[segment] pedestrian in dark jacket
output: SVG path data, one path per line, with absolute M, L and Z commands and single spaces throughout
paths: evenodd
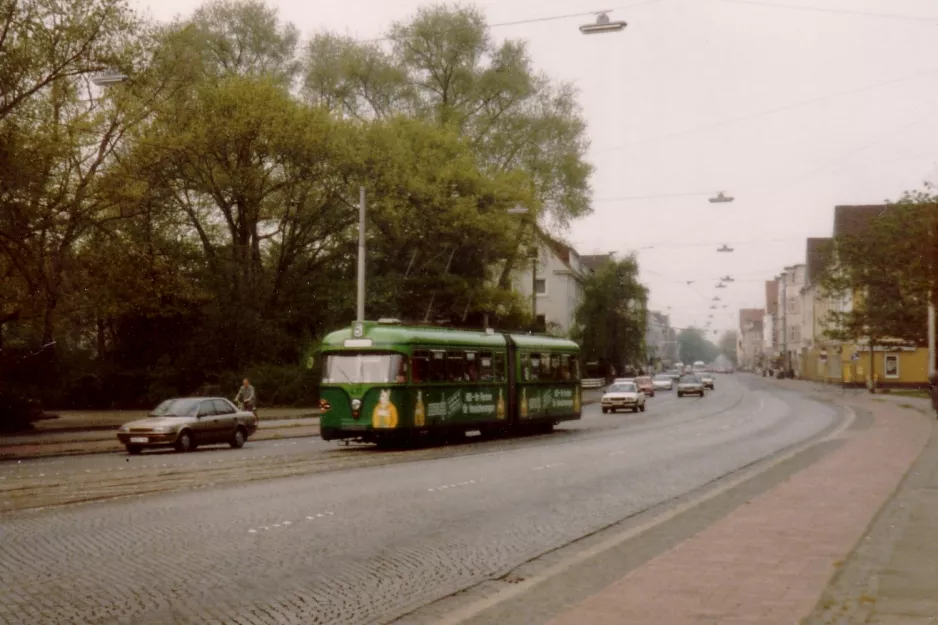
M 938 414 L 938 372 L 932 374 L 929 378 L 931 399 L 933 408 Z

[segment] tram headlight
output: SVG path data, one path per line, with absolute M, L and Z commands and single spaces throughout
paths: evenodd
M 351 403 L 351 406 L 354 411 L 356 411 L 360 410 L 361 406 L 361 400 L 359 399 L 353 399 Z

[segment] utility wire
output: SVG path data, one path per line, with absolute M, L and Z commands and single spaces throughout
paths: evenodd
M 897 14 L 889 14 L 859 11 L 846 9 L 839 9 L 777 3 L 758 0 L 721 0 L 725 2 L 736 4 L 759 6 L 785 9 L 848 15 L 857 16 L 927 22 L 938 23 L 938 17 L 916 16 Z
M 629 9 L 641 6 L 660 2 L 662 0 L 643 0 L 643 1 L 627 5 L 602 10 L 532 18 L 488 24 L 487 28 L 496 28 L 555 21 L 586 17 L 593 17 L 601 13 L 609 13 L 615 11 Z M 395 37 L 387 36 L 361 40 L 355 40 L 359 43 L 376 43 L 393 41 Z M 462 27 L 453 27 L 442 32 L 454 32 L 462 29 Z
M 747 121 L 803 107 L 844 96 L 871 90 L 927 76 L 938 75 L 938 68 L 936 68 L 883 81 L 851 89 L 828 94 L 755 113 L 750 114 L 689 128 L 660 136 L 598 150 L 597 155 L 606 152 L 622 150 L 631 147 L 679 137 L 707 130 L 723 127 L 744 121 Z

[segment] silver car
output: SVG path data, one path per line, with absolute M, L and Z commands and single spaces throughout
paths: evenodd
M 627 383 L 614 384 L 608 388 L 601 401 L 601 408 L 603 413 L 614 412 L 620 408 L 636 412 L 645 410 L 646 399 L 645 395 L 634 382 L 625 382 Z
M 677 389 L 677 396 L 682 397 L 685 395 L 697 395 L 704 398 L 705 390 L 704 384 L 698 376 L 693 374 L 687 374 L 689 375 L 684 375 L 679 379 Z
M 173 447 L 179 452 L 193 451 L 198 445 L 213 444 L 228 444 L 233 448 L 241 448 L 248 437 L 257 432 L 258 418 L 254 413 L 238 409 L 234 404 L 225 398 L 211 397 L 192 397 L 165 400 L 146 418 L 125 424 L 117 431 L 117 437 L 130 454 L 138 454 L 145 448 Z
M 654 375 L 653 382 L 655 390 L 673 390 L 674 380 L 670 374 L 664 373 Z

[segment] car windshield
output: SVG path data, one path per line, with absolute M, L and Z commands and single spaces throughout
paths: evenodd
M 671 377 L 670 375 L 666 374 L 658 374 L 660 375 L 656 375 L 654 379 L 658 381 L 670 381 Z
M 680 381 L 684 383 L 698 383 L 700 382 L 699 378 L 695 375 L 685 375 L 681 377 Z
M 623 383 L 619 384 L 616 384 L 610 387 L 609 392 L 622 393 L 637 392 L 636 384 L 631 383 Z
M 150 414 L 155 417 L 176 416 L 192 416 L 196 414 L 199 405 L 201 401 L 200 399 L 184 398 L 179 399 L 172 399 L 166 400 L 159 404 Z
M 327 355 L 325 359 L 323 379 L 323 383 L 330 384 L 358 383 L 369 384 L 386 384 L 400 382 L 406 382 L 406 356 L 395 353 L 341 353 Z

